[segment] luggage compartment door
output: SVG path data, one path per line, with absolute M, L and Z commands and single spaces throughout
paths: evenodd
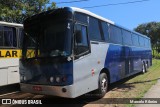
M 18 65 L 17 67 L 9 67 L 8 70 L 8 84 L 10 84 L 19 83 L 20 81 L 19 69 Z

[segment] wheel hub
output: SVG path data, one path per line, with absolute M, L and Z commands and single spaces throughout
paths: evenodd
M 104 92 L 106 92 L 107 88 L 107 82 L 106 78 L 103 78 L 102 81 L 101 86 L 101 90 Z

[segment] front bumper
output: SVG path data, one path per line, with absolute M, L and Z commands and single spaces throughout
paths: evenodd
M 20 83 L 20 85 L 21 91 L 26 92 L 38 94 L 49 95 L 57 96 L 62 97 L 71 98 L 75 98 L 73 85 L 63 86 L 53 86 L 39 85 L 28 84 Z M 37 91 L 32 88 L 36 86 L 40 87 L 43 89 L 41 91 Z M 66 92 L 63 91 L 65 88 Z

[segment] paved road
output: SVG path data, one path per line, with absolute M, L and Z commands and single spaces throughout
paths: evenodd
M 160 78 L 157 83 L 153 86 L 151 88 L 145 95 L 144 98 L 159 98 L 159 102 L 160 100 Z M 160 104 L 140 104 L 135 107 L 160 107 Z

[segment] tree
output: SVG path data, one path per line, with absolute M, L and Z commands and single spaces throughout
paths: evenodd
M 49 5 L 47 5 L 49 2 L 49 0 L 0 0 L 0 8 L 1 6 L 0 13 L 0 20 L 6 21 L 8 22 L 12 22 L 23 23 L 24 19 L 38 13 L 51 9 L 56 8 L 56 4 L 54 2 Z
M 0 8 L 1 6 L 0 13 L 0 20 L 11 22 L 17 22 L 19 21 L 17 19 L 21 18 L 19 17 L 21 14 L 21 10 L 19 9 L 22 9 L 22 6 L 20 2 L 18 1 L 20 0 L 1 0 L 0 3 Z

